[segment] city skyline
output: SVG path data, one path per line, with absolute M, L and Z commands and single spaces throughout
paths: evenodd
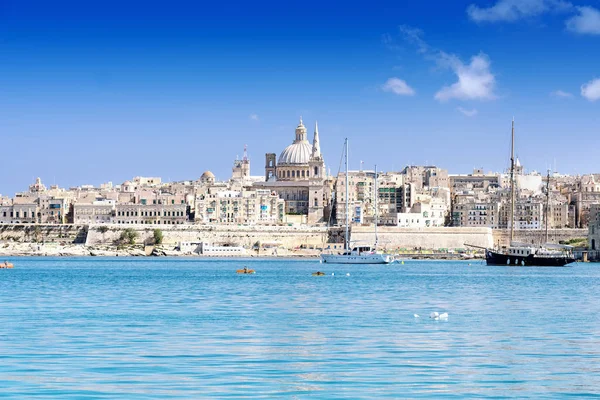
M 399 170 L 406 165 L 434 164 L 453 173 L 470 173 L 474 167 L 500 172 L 507 167 L 510 142 L 510 120 L 516 118 L 517 154 L 528 169 L 542 171 L 556 164 L 558 171 L 572 175 L 598 172 L 598 162 L 584 151 L 600 145 L 598 130 L 600 100 L 599 55 L 591 50 L 600 44 L 600 2 L 541 0 L 483 2 L 472 0 L 437 5 L 384 3 L 366 12 L 359 4 L 331 5 L 304 2 L 302 7 L 272 3 L 199 6 L 187 1 L 170 4 L 168 8 L 156 4 L 107 2 L 91 8 L 71 1 L 52 6 L 41 2 L 5 2 L 0 7 L 0 45 L 5 61 L 0 64 L 0 134 L 3 144 L 3 163 L 12 167 L 3 177 L 0 193 L 10 196 L 25 189 L 39 175 L 45 183 L 67 187 L 111 181 L 119 183 L 136 176 L 159 176 L 172 181 L 196 179 L 208 168 L 221 180 L 230 177 L 232 162 L 247 143 L 254 176 L 262 169 L 265 153 L 278 151 L 291 143 L 298 118 L 302 115 L 310 132 L 318 119 L 322 150 L 327 165 L 335 174 L 345 136 L 350 139 L 350 169 L 374 166 L 387 171 Z

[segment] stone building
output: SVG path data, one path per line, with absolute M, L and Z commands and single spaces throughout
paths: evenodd
M 276 162 L 275 153 L 267 153 L 265 157 L 266 161 L 265 168 L 265 182 L 256 182 L 252 185 L 259 189 L 264 189 L 276 193 L 285 203 L 285 213 L 294 215 L 306 216 L 305 222 L 310 224 L 323 222 L 325 206 L 328 202 L 326 187 L 326 175 L 324 159 L 321 153 L 318 126 L 316 122 L 312 145 L 308 142 L 306 129 L 301 119 L 295 130 L 295 137 L 292 143 L 281 152 Z
M 84 203 L 78 202 L 73 205 L 73 224 L 89 224 L 110 223 L 113 219 L 116 204 L 114 200 L 97 200 L 90 203 Z
M 263 189 L 235 191 L 237 190 L 225 190 L 206 194 L 197 200 L 195 208 L 196 210 L 195 223 L 236 224 L 246 224 L 250 225 L 259 224 L 271 224 L 283 222 L 284 208 L 284 200 L 280 199 L 276 193 Z

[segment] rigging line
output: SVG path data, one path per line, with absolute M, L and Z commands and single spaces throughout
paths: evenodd
M 331 203 L 329 215 L 327 223 L 327 228 L 331 227 L 331 224 L 333 213 L 334 206 L 337 201 L 338 197 L 338 190 L 339 176 L 341 171 L 345 156 L 346 146 L 345 148 L 345 141 L 343 147 L 341 154 L 340 161 L 338 168 L 338 171 L 336 177 L 333 187 L 333 194 L 331 198 Z M 336 214 L 337 212 L 337 206 L 336 208 Z M 324 248 L 324 243 L 322 247 Z M 346 192 L 346 196 L 348 195 Z

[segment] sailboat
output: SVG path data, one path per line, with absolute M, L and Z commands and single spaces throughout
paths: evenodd
M 345 159 L 345 228 L 344 251 L 342 254 L 332 254 L 322 253 L 321 258 L 323 263 L 352 264 L 388 264 L 393 262 L 393 256 L 382 254 L 376 252 L 378 238 L 377 235 L 378 214 L 377 205 L 378 192 L 377 185 L 377 171 L 375 171 L 375 246 L 356 246 L 350 249 L 349 236 L 349 201 L 348 178 L 348 139 L 346 138 L 344 147 Z
M 514 118 L 512 122 L 511 145 L 510 194 L 511 192 L 510 207 L 510 242 L 508 247 L 504 246 L 501 248 L 493 249 L 485 248 L 486 264 L 489 265 L 528 266 L 547 267 L 562 267 L 575 261 L 573 254 L 570 247 L 548 243 L 548 217 L 549 195 L 549 172 L 547 177 L 546 190 L 545 219 L 546 244 L 538 247 L 527 244 L 513 241 L 514 233 L 515 176 L 514 143 Z

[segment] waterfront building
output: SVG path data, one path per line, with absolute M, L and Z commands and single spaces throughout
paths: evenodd
M 277 160 L 274 153 L 266 153 L 265 158 L 265 182 L 256 182 L 252 185 L 258 189 L 264 189 L 276 193 L 285 203 L 285 214 L 302 216 L 301 222 L 311 224 L 323 222 L 325 206 L 328 202 L 326 187 L 326 175 L 324 159 L 321 153 L 318 126 L 315 122 L 315 127 L 312 146 L 307 139 L 307 132 L 301 118 L 295 132 L 295 137 L 291 145 L 287 146 L 280 154 Z
M 112 200 L 108 200 L 96 200 L 90 203 L 78 202 L 73 204 L 73 224 L 88 224 L 111 223 L 115 214 L 116 201 Z
M 274 224 L 283 222 L 285 201 L 278 196 L 277 193 L 263 189 L 241 190 L 240 191 L 230 190 L 219 191 L 215 193 L 208 193 L 197 199 L 195 208 L 196 212 L 195 217 L 195 223 L 208 224 Z
M 126 203 L 115 205 L 115 214 L 112 219 L 112 223 L 123 224 L 164 224 L 175 225 L 184 224 L 187 220 L 187 204 L 145 204 Z
M 18 200 L 15 202 L 10 202 L 13 204 L 4 204 L 0 205 L 0 224 L 13 224 L 34 223 L 37 221 L 38 207 L 37 203 L 23 202 Z

